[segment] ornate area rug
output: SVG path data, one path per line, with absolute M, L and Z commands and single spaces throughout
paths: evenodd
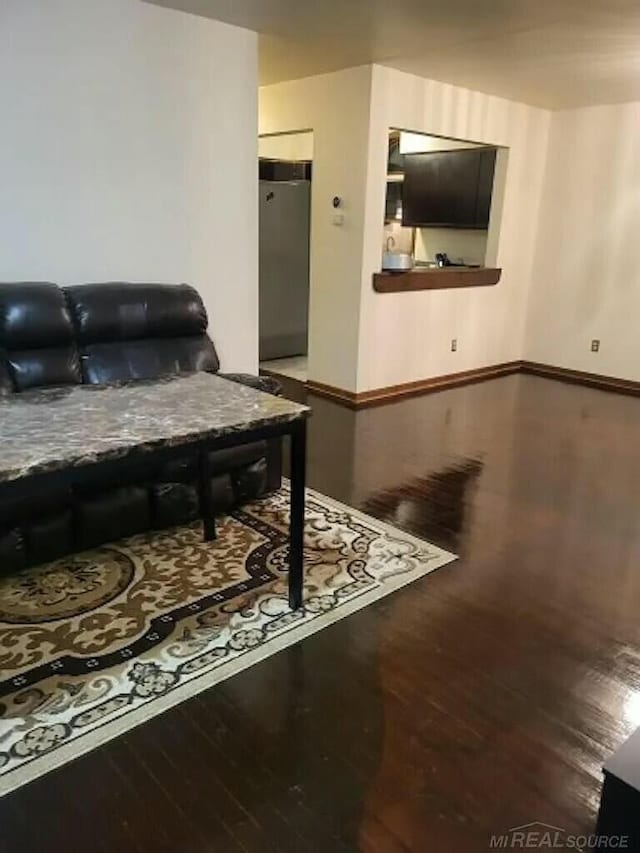
M 287 604 L 288 489 L 218 520 L 218 539 L 203 543 L 200 524 L 139 536 L 64 559 L 0 580 L 0 795 L 84 753 L 153 716 L 455 559 L 451 554 L 316 493 L 308 492 L 305 534 L 305 596 L 303 609 L 292 613 Z

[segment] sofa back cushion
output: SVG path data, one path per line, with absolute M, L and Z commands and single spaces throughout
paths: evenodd
M 59 385 L 77 384 L 81 381 L 80 364 L 74 337 L 73 325 L 63 292 L 55 284 L 39 282 L 0 283 L 0 352 L 4 353 L 5 379 L 8 372 L 14 390 L 21 391 L 36 387 Z M 3 369 L 0 365 L 0 389 L 3 385 Z
M 91 385 L 139 379 L 152 379 L 163 375 L 204 370 L 218 371 L 219 363 L 215 349 L 207 334 L 207 314 L 199 294 L 189 285 L 112 283 L 70 286 L 64 289 L 71 312 L 80 350 L 83 381 Z

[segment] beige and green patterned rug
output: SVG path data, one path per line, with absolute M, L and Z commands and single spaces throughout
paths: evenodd
M 305 534 L 305 596 L 302 610 L 291 612 L 287 603 L 288 491 L 285 486 L 279 493 L 218 520 L 218 539 L 203 543 L 200 524 L 131 538 L 0 580 L 0 796 L 67 762 L 157 714 L 455 559 L 454 555 L 316 493 L 308 492 Z

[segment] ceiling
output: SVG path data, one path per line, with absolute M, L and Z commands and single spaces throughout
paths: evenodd
M 640 99 L 640 0 L 183 0 L 181 0 L 147 0 L 158 5 L 182 9 L 260 32 L 260 75 L 263 85 L 373 62 L 422 76 L 553 109 Z

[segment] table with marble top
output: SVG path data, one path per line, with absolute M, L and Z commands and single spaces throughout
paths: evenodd
M 311 410 L 304 406 L 206 372 L 154 380 L 104 386 L 78 385 L 29 391 L 0 397 L 0 498 L 28 496 L 43 483 L 55 480 L 78 485 L 86 474 L 93 475 L 97 466 L 107 466 L 117 461 L 136 460 L 145 455 L 178 456 L 187 449 L 198 451 L 200 507 L 206 539 L 216 538 L 208 460 L 210 451 L 289 434 L 291 438 L 291 494 L 289 600 L 294 609 L 302 604 L 306 421 Z

